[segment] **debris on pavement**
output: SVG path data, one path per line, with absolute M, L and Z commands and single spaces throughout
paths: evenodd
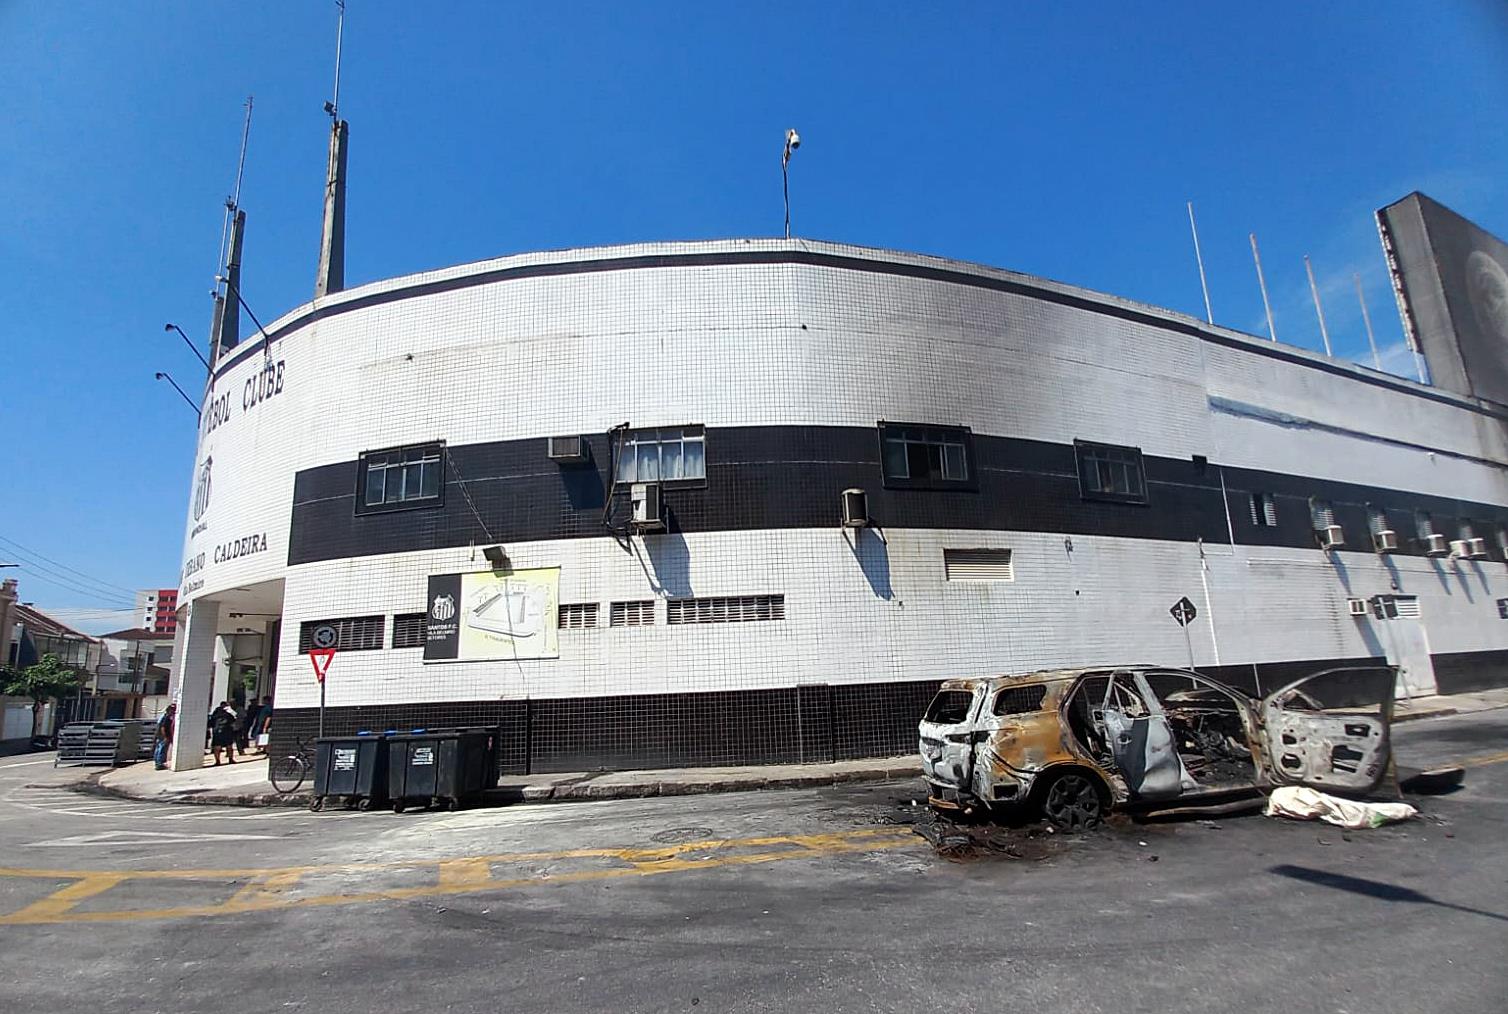
M 1345 799 L 1302 786 L 1284 786 L 1273 790 L 1269 797 L 1265 815 L 1301 820 L 1318 819 L 1341 827 L 1357 829 L 1371 828 L 1416 817 L 1419 811 L 1408 803 L 1377 803 Z
M 1442 794 L 1450 792 L 1461 786 L 1464 781 L 1465 767 L 1453 766 L 1433 769 L 1413 773 L 1400 780 L 1399 787 L 1404 792 L 1419 794 Z

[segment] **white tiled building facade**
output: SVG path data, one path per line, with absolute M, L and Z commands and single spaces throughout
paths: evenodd
M 818 759 L 908 750 L 918 710 L 937 679 L 1080 662 L 1193 663 L 1257 691 L 1308 665 L 1384 656 L 1406 667 L 1408 693 L 1508 682 L 1508 530 L 1508 427 L 1500 408 L 1096 293 L 965 263 L 832 244 L 763 240 L 645 245 L 516 256 L 366 285 L 299 308 L 220 361 L 204 418 L 189 508 L 176 681 L 188 743 L 211 698 L 228 695 L 230 657 L 262 644 L 257 691 L 275 689 L 275 735 L 309 733 L 319 692 L 299 643 L 310 621 L 381 617 L 380 646 L 339 651 L 328 679 L 329 729 L 502 723 L 507 766 L 541 769 Z M 426 612 L 430 576 L 485 571 L 487 545 L 501 544 L 513 569 L 558 568 L 561 606 L 597 605 L 594 627 L 560 629 L 558 658 L 425 662 L 423 647 L 395 647 L 394 617 Z M 664 484 L 667 533 L 626 534 L 627 495 L 608 470 L 624 422 L 631 431 L 685 426 L 705 439 L 705 482 Z M 391 512 L 359 513 L 369 451 L 442 446 L 439 495 Z M 919 483 L 885 462 L 883 438 L 905 431 L 965 444 L 964 456 Z M 783 618 L 668 624 L 681 600 L 748 596 L 782 596 Z M 947 550 L 1010 550 L 978 581 L 944 571 Z M 586 466 L 551 461 L 545 438 L 581 435 L 592 452 Z M 611 626 L 612 603 L 654 601 L 652 626 Z M 872 525 L 842 528 L 840 493 L 865 489 Z M 1345 545 L 1321 550 L 1314 522 L 1329 507 Z M 1430 557 L 1422 523 L 1467 549 Z M 1186 596 L 1200 611 L 1185 635 L 1168 608 Z M 1370 529 L 1395 531 L 1399 551 L 1378 553 Z

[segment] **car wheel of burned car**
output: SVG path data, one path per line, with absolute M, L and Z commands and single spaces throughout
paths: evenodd
M 1091 775 L 1077 771 L 1067 771 L 1055 776 L 1042 793 L 1041 808 L 1043 814 L 1054 827 L 1062 831 L 1077 832 L 1090 829 L 1100 824 L 1106 809 L 1106 802 L 1100 786 Z

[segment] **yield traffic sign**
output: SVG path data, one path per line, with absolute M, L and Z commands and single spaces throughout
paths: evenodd
M 310 650 L 309 655 L 316 679 L 319 683 L 324 684 L 326 674 L 336 652 L 334 648 L 315 648 Z

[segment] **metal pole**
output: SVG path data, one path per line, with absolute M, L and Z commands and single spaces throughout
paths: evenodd
M 335 66 L 332 99 L 329 112 L 333 120 L 338 120 L 338 110 L 341 56 L 343 35 L 343 24 L 346 7 L 344 0 L 335 0 L 338 11 L 337 44 L 335 54 Z
M 1309 284 L 1316 311 L 1325 351 L 1327 356 L 1333 355 L 1328 332 L 1322 310 L 1320 298 L 1317 287 L 1309 256 L 1305 254 L 1304 261 Z
M 326 680 L 321 678 L 320 683 L 320 700 L 318 722 L 318 734 L 322 739 L 324 735 L 324 723 L 326 692 L 325 686 Z M 328 678 L 326 673 L 326 679 Z
M 1188 213 L 1199 272 L 1208 322 L 1213 323 L 1210 299 L 1197 230 L 1192 202 L 1190 200 L 1187 204 Z
M 1359 301 L 1373 361 L 1375 369 L 1381 371 L 1382 367 L 1368 310 L 1359 273 L 1354 273 L 1353 278 Z
M 190 348 L 193 353 L 209 371 L 209 364 L 203 355 L 183 331 L 175 324 L 170 323 L 165 325 L 165 330 L 170 331 L 176 331 L 182 338 Z
M 158 371 L 155 375 L 156 379 L 161 380 L 166 380 L 180 395 L 183 399 L 196 414 L 196 418 L 201 418 L 199 408 L 189 397 L 183 390 L 167 373 Z
M 1183 629 L 1185 636 L 1187 652 L 1188 652 L 1189 666 L 1190 670 L 1195 670 L 1195 666 L 1188 624 L 1183 624 Z
M 783 194 L 784 198 L 785 220 L 784 232 L 786 241 L 790 239 L 790 212 L 788 182 L 788 157 L 782 159 Z
M 1253 231 L 1249 236 L 1266 315 L 1271 341 L 1276 342 L 1274 321 L 1260 259 L 1257 240 Z

